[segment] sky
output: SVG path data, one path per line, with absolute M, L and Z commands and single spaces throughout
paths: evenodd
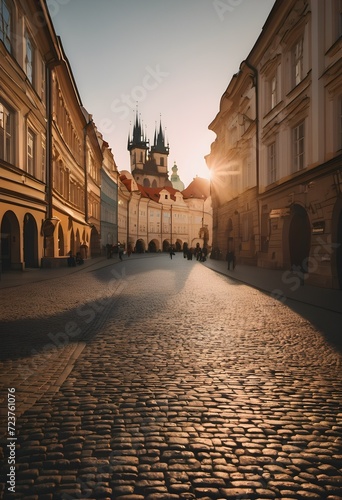
M 110 146 L 119 170 L 131 170 L 127 141 L 137 111 L 147 137 L 152 144 L 156 126 L 162 123 L 170 149 L 168 164 L 170 177 L 174 163 L 178 165 L 178 173 L 186 187 L 196 176 L 209 178 L 209 171 L 204 158 L 210 151 L 210 145 L 215 139 L 215 134 L 207 128 L 218 113 L 220 100 L 233 75 L 238 72 L 240 64 L 248 55 L 256 41 L 274 4 L 274 0 L 47 0 L 55 31 L 60 37 L 72 70 L 83 105 L 92 116 L 96 126 Z

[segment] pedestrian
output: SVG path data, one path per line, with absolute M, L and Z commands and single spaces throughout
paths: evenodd
M 235 269 L 235 256 L 234 251 L 228 251 L 227 256 L 228 266 L 228 270 L 230 270 L 231 265 L 233 270 Z
M 124 260 L 122 259 L 124 251 L 122 246 L 119 243 L 118 246 L 118 252 L 120 261 Z
M 173 247 L 171 245 L 169 253 L 170 255 L 171 261 L 172 259 L 172 258 L 175 254 Z

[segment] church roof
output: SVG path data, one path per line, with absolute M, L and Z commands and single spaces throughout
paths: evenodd
M 138 186 L 141 192 L 145 194 L 145 196 L 146 196 L 155 201 L 159 201 L 160 193 L 163 190 L 167 190 L 170 194 L 170 198 L 175 201 L 177 199 L 176 198 L 175 194 L 180 191 L 170 186 L 159 187 L 157 188 L 148 187 L 144 187 L 138 184 Z

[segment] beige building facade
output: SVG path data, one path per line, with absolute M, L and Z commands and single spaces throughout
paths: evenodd
M 342 161 L 341 118 L 342 114 L 341 3 L 333 1 L 302 0 L 285 2 L 277 0 L 259 38 L 245 61 L 241 63 L 239 73 L 234 76 L 221 100 L 220 111 L 210 127 L 218 135 L 206 160 L 213 173 L 214 241 L 220 258 L 224 258 L 232 242 L 238 262 L 245 262 L 248 251 L 251 262 L 263 267 L 288 270 L 303 277 L 304 282 L 324 287 L 342 288 L 342 224 L 341 175 Z M 242 168 L 237 174 L 240 187 L 244 178 L 249 176 L 248 169 L 254 170 L 255 186 L 234 194 L 234 187 L 220 189 L 218 179 L 231 174 L 230 161 L 235 151 Z M 245 136 L 250 129 L 249 144 L 240 144 L 233 138 Z M 239 81 L 244 92 L 233 93 Z M 249 104 L 242 98 L 243 94 L 250 96 Z M 236 133 L 232 127 L 235 118 L 238 127 Z M 252 85 L 248 88 L 248 74 Z M 250 165 L 244 158 L 250 156 Z
M 197 242 L 202 247 L 211 248 L 212 238 L 212 215 L 211 200 L 209 190 L 209 182 L 204 179 L 196 178 L 187 189 L 181 192 L 169 186 L 165 186 L 160 188 L 144 187 L 137 183 L 129 171 L 122 171 L 120 177 L 118 199 L 118 227 L 119 241 L 124 247 L 138 253 L 168 251 L 171 246 L 178 251 L 182 251 L 184 247 L 195 248 Z
M 30 1 L 12 0 L 1 3 L 0 52 L 1 79 L 0 94 L 0 177 L 1 269 L 6 270 L 45 266 L 65 265 L 69 252 L 75 255 L 79 252 L 83 258 L 101 255 L 101 193 L 100 189 L 103 154 L 92 118 L 83 107 L 71 69 L 60 39 L 56 36 L 45 0 Z
M 47 210 L 46 186 L 48 180 L 47 161 L 49 142 L 47 133 L 48 107 L 47 77 L 51 67 L 58 59 L 58 50 L 57 41 L 53 35 L 53 28 L 44 3 L 39 1 L 24 2 L 18 1 L 2 2 L 2 17 L 4 21 L 0 26 L 0 179 L 1 269 L 6 270 L 14 269 L 21 270 L 27 267 L 38 267 L 45 252 L 44 241 L 41 233 Z

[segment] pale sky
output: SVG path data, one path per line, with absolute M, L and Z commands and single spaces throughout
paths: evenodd
M 137 105 L 147 136 L 152 144 L 156 124 L 161 120 L 170 148 L 168 163 L 170 177 L 174 161 L 178 166 L 178 172 L 186 187 L 197 176 L 209 178 L 209 171 L 203 157 L 210 152 L 210 146 L 216 135 L 207 128 L 218 112 L 220 99 L 232 77 L 238 70 L 241 62 L 247 57 L 258 37 L 275 0 L 47 0 L 56 33 L 60 36 L 72 69 L 84 107 L 93 115 L 94 122 L 112 149 L 119 170 L 130 170 L 127 137 L 133 122 Z

